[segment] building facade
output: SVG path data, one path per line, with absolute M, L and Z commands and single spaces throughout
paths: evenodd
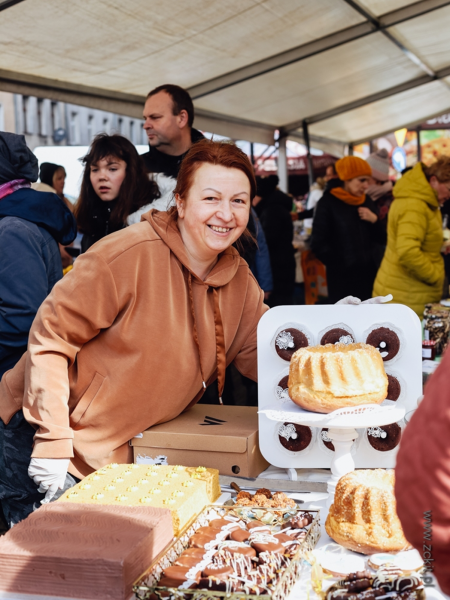
M 142 127 L 142 120 L 67 103 L 29 96 L 0 92 L 0 131 L 6 131 L 25 135 L 27 144 L 32 150 L 39 146 L 88 146 L 96 134 L 103 132 L 110 134 L 119 133 L 123 135 L 136 145 L 148 143 L 146 134 Z

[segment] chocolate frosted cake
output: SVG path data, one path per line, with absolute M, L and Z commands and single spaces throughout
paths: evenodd
M 309 342 L 307 336 L 301 331 L 295 328 L 287 328 L 278 333 L 275 340 L 275 348 L 278 355 L 284 360 L 289 362 L 293 354 L 299 349 L 308 346 Z
M 383 361 L 390 361 L 397 355 L 400 349 L 400 340 L 397 334 L 392 329 L 385 327 L 379 327 L 372 330 L 367 337 L 366 343 L 373 346 L 379 351 Z
M 380 427 L 372 427 L 367 429 L 367 437 L 369 442 L 374 449 L 378 451 L 384 452 L 392 450 L 400 444 L 401 434 L 401 428 L 398 424 L 394 423 Z
M 394 376 L 387 374 L 388 380 L 388 384 L 387 399 L 393 401 L 397 401 L 401 393 L 401 386 L 399 380 Z
M 281 445 L 288 450 L 294 452 L 299 452 L 305 450 L 310 444 L 312 440 L 312 432 L 310 427 L 300 425 L 291 423 L 284 423 L 278 430 L 278 435 Z
M 354 337 L 348 330 L 341 328 L 334 328 L 327 331 L 322 337 L 320 343 L 321 345 L 341 343 L 346 344 L 354 343 L 355 341 Z

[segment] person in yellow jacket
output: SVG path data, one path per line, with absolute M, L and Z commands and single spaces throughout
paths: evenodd
M 444 277 L 444 264 L 441 252 L 443 242 L 442 219 L 439 207 L 450 198 L 450 157 L 442 156 L 428 168 L 422 163 L 418 163 L 397 182 L 393 190 L 394 199 L 388 216 L 387 247 L 374 284 L 373 295 L 378 296 L 393 293 L 394 302 L 407 305 L 421 317 L 426 303 L 439 301 L 442 296 Z

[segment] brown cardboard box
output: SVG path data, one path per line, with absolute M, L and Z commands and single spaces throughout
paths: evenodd
M 133 438 L 132 443 L 135 463 L 138 455 L 154 457 L 161 455 L 167 456 L 168 464 L 179 464 L 185 466 L 202 466 L 219 469 L 221 475 L 238 475 L 242 477 L 256 477 L 269 466 L 259 450 L 257 408 L 198 404 L 172 421 L 152 427 L 144 432 L 142 438 Z

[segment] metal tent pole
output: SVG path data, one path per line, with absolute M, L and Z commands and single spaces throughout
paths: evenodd
M 286 146 L 287 138 L 285 137 L 280 137 L 279 141 L 278 152 L 278 165 L 279 189 L 286 193 L 288 192 L 288 180 L 287 157 L 287 150 Z
M 302 122 L 303 136 L 307 151 L 308 175 L 309 189 L 311 188 L 314 182 L 314 174 L 312 158 L 310 150 L 310 140 L 309 135 L 308 124 L 305 120 Z

